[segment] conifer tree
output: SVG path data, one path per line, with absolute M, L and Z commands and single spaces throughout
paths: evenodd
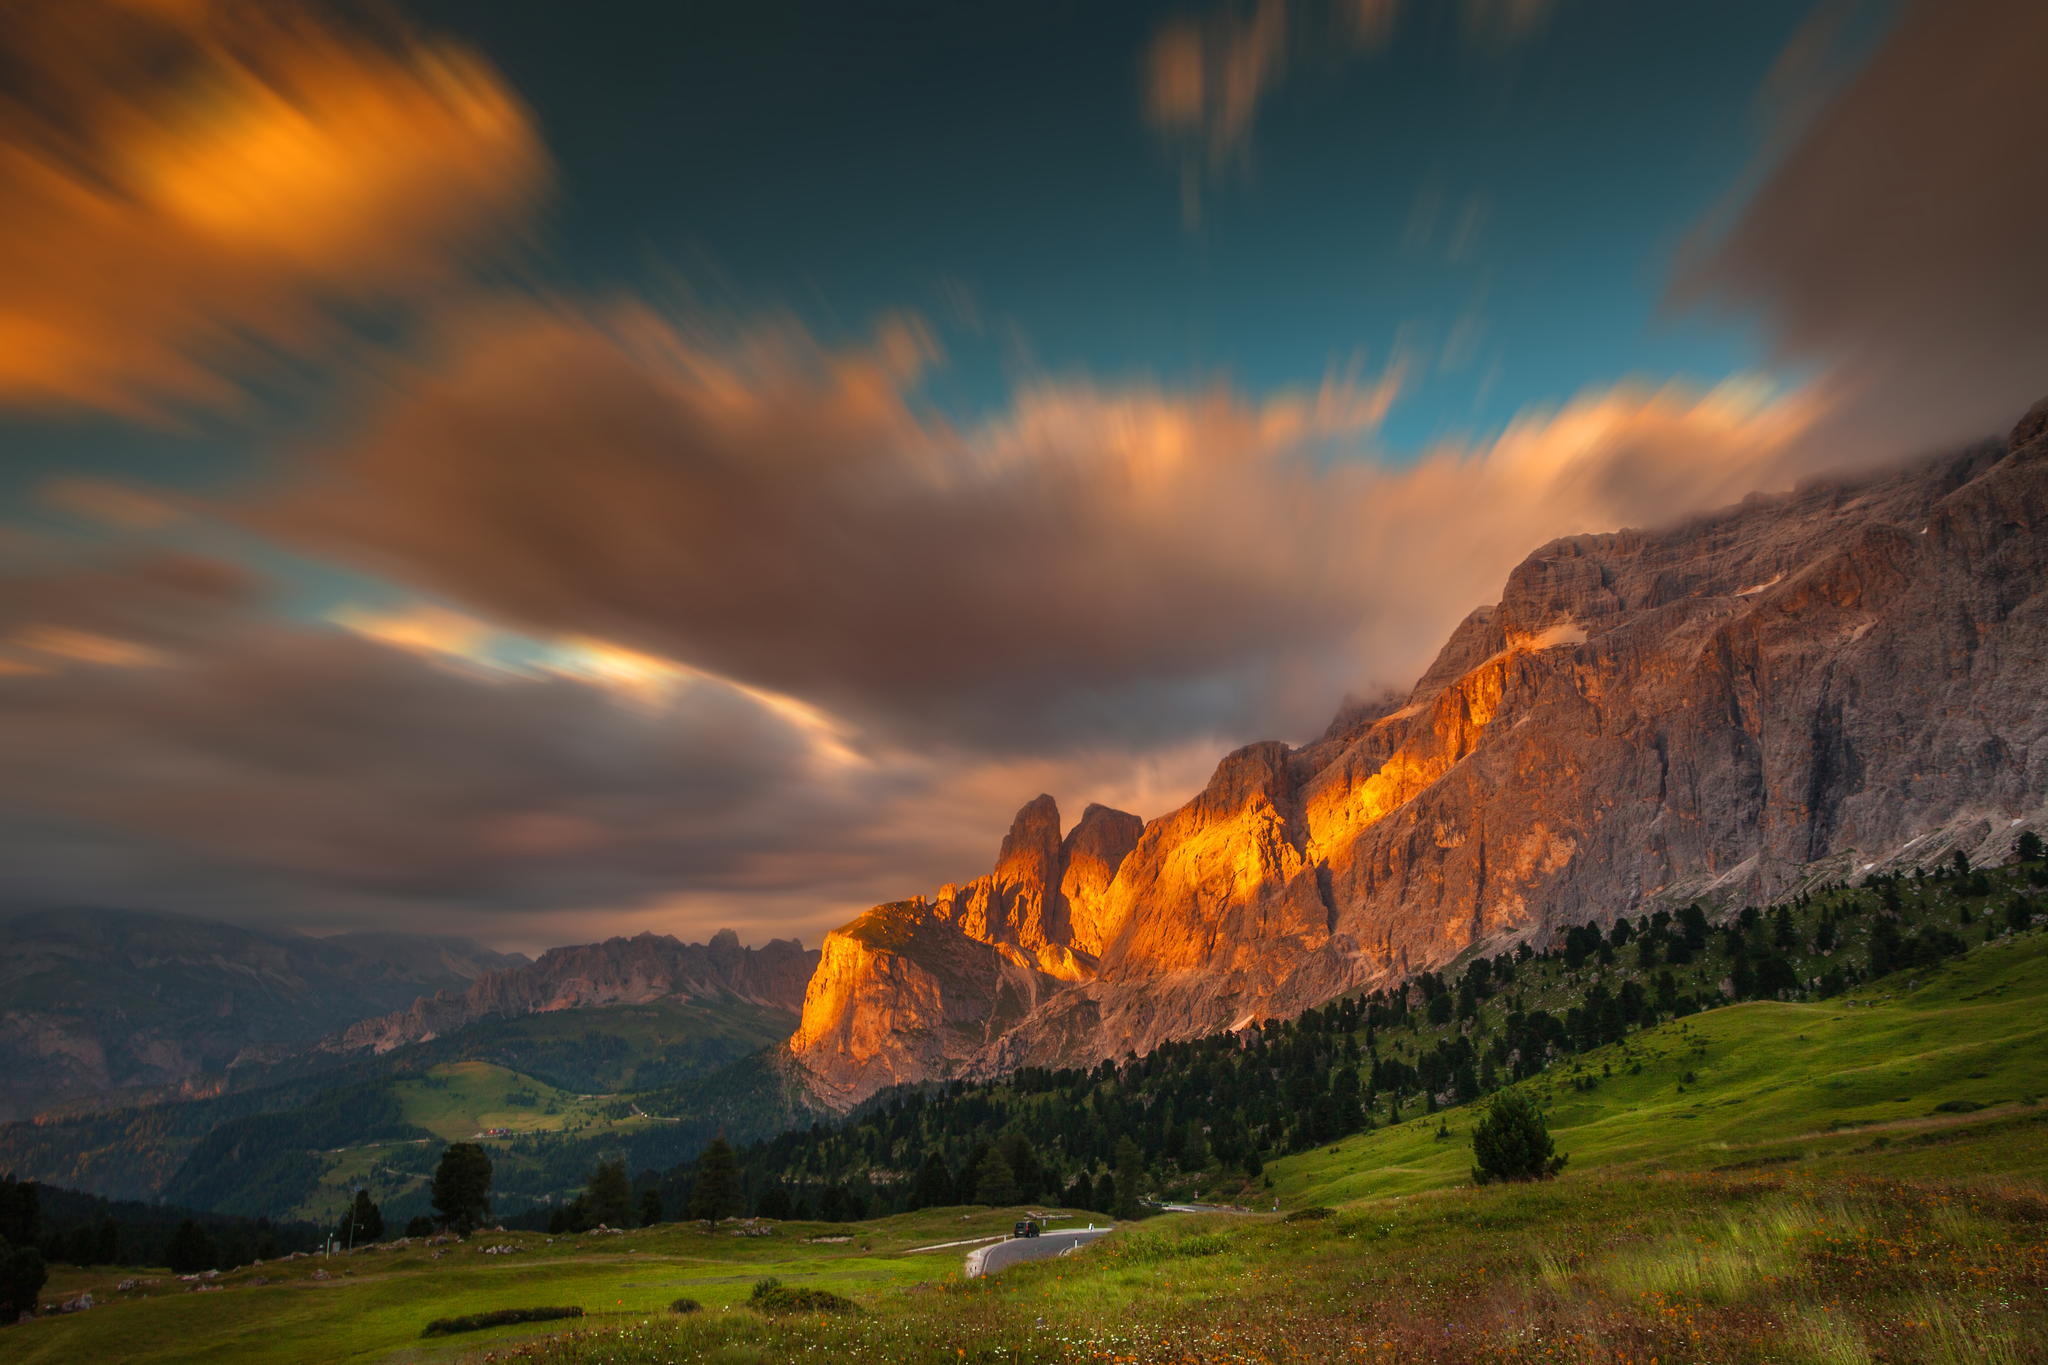
M 974 1173 L 976 1203 L 997 1206 L 1005 1206 L 1022 1202 L 1022 1196 L 1012 1167 L 999 1147 L 991 1147 Z
M 452 1143 L 445 1149 L 437 1166 L 432 1185 L 432 1203 L 442 1222 L 464 1236 L 481 1224 L 490 1212 L 489 1196 L 492 1180 L 492 1164 L 488 1155 L 480 1145 L 468 1142 Z
M 689 1217 L 714 1222 L 724 1218 L 739 1216 L 744 1210 L 744 1195 L 740 1170 L 732 1148 L 725 1138 L 718 1137 L 701 1153 L 689 1205 Z
M 1517 1088 L 1496 1093 L 1473 1135 L 1474 1181 L 1482 1185 L 1498 1181 L 1524 1181 L 1550 1178 L 1563 1168 L 1568 1158 L 1558 1153 L 1537 1106 Z

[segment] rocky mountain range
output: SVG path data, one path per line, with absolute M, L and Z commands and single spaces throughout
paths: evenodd
M 333 1054 L 382 1053 L 449 1034 L 483 1020 L 660 1000 L 709 1002 L 736 1001 L 795 1013 L 820 955 L 793 940 L 772 940 L 760 948 L 742 947 L 734 930 L 717 932 L 708 944 L 685 944 L 672 936 L 649 933 L 548 950 L 537 960 L 479 976 L 465 987 L 421 996 L 402 1009 L 357 1021 L 319 1041 L 311 1051 Z
M 1307 1008 L 1342 992 L 1445 965 L 1470 949 L 1546 939 L 1562 925 L 1700 899 L 1721 908 L 1962 848 L 1981 860 L 2002 858 L 2020 833 L 2048 815 L 2048 423 L 2045 403 L 2001 441 L 1861 481 L 1816 482 L 1662 530 L 1571 536 L 1537 549 L 1510 576 L 1499 603 L 1471 612 L 1407 696 L 1348 710 L 1312 744 L 1255 743 L 1226 756 L 1201 794 L 1153 822 L 1092 806 L 1064 838 L 1050 797 L 1021 810 L 988 876 L 933 896 L 879 906 L 827 937 L 787 1056 L 821 1101 L 845 1107 L 893 1083 L 1096 1060 Z
M 52 908 L 0 917 L 0 1118 L 22 1117 L 64 1101 L 106 1101 L 117 1095 L 194 1082 L 251 1056 L 306 1043 L 367 1015 L 383 1013 L 428 992 L 463 986 L 487 973 L 526 964 L 524 956 L 497 953 L 466 940 L 401 934 L 346 935 L 323 939 L 293 934 L 269 934 L 181 916 L 102 908 Z

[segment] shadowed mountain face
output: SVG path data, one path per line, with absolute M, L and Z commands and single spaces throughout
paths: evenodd
M 24 913 L 0 920 L 0 1115 L 18 1118 L 59 1102 L 189 1082 L 244 1059 L 305 1043 L 358 1019 L 526 961 L 459 939 L 392 934 L 352 935 L 329 939 L 267 934 L 179 916 L 106 909 L 63 909 Z
M 1382 710 L 1348 713 L 1308 746 L 1258 743 L 1229 755 L 1197 798 L 1139 830 L 1133 817 L 1093 809 L 1063 842 L 1048 797 L 1022 810 L 989 877 L 937 897 L 881 906 L 828 937 L 789 1053 L 823 1100 L 847 1105 L 891 1083 L 1036 1064 L 1082 1063 L 1309 1007 L 1346 990 L 1439 966 L 1473 945 L 1544 939 L 1557 925 L 1698 899 L 1724 904 L 1765 900 L 1812 876 L 1853 877 L 1890 862 L 1924 862 L 1954 846 L 1994 859 L 2048 811 L 2048 404 L 1998 442 L 1867 482 L 1821 484 L 1743 504 L 1672 529 L 1570 537 L 1537 550 L 1511 575 L 1500 602 L 1469 615 L 1407 698 Z
M 539 960 L 480 976 L 466 987 L 422 996 L 404 1008 L 376 1018 L 363 1019 L 319 1042 L 315 1051 L 326 1053 L 384 1052 L 440 1037 L 486 1019 L 665 1000 L 716 1003 L 727 1000 L 795 1013 L 820 954 L 792 940 L 773 940 L 759 949 L 742 947 L 733 930 L 722 930 L 707 944 L 684 944 L 671 936 L 647 934 L 549 950 Z

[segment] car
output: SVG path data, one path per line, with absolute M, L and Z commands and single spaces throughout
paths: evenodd
M 1016 1221 L 1013 1230 L 1013 1236 L 1021 1238 L 1040 1236 L 1040 1226 L 1037 1221 L 1030 1219 Z

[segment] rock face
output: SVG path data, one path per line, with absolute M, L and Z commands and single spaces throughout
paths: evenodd
M 317 1044 L 318 1052 L 384 1052 L 427 1041 L 483 1019 L 607 1005 L 642 1005 L 648 1001 L 740 1001 L 795 1012 L 803 1000 L 803 991 L 818 958 L 793 939 L 772 939 L 760 948 L 741 948 L 737 932 L 720 928 L 708 943 L 683 943 L 668 933 L 648 933 L 548 950 L 534 963 L 478 977 L 466 990 L 440 990 L 388 1015 L 359 1021 Z
M 851 1104 L 886 1085 L 955 1073 L 1065 986 L 1095 977 L 1098 951 L 1108 936 L 1107 900 L 1112 880 L 1143 828 L 1136 816 L 1092 805 L 1064 840 L 1057 805 L 1043 794 L 1021 809 L 1000 849 L 994 871 L 964 887 L 946 886 L 935 897 L 881 905 L 826 937 L 816 973 L 804 995 L 802 1021 L 788 1048 L 815 1091 L 829 1103 Z
M 1344 715 L 1310 745 L 1255 744 L 1227 756 L 1202 794 L 1144 827 L 1105 811 L 1054 848 L 1057 815 L 1045 797 L 1024 808 L 991 876 L 938 899 L 881 907 L 831 937 L 790 1051 L 824 1099 L 845 1104 L 889 1083 L 1034 1065 L 1082 1063 L 1306 1008 L 1340 992 L 1445 964 L 1469 947 L 1545 938 L 1561 925 L 1698 899 L 1725 906 L 1964 847 L 1981 859 L 2003 857 L 2021 829 L 2042 825 L 2048 785 L 2048 419 L 2029 416 L 2010 438 L 1864 482 L 1815 484 L 1666 529 L 1568 537 L 1537 550 L 1510 577 L 1500 603 L 1469 615 L 1407 698 Z
M 718 932 L 708 944 L 683 944 L 672 936 L 647 933 L 590 944 L 552 949 L 530 964 L 481 976 L 466 988 L 422 996 L 402 1010 L 358 1022 L 320 1042 L 315 1050 L 328 1053 L 383 1052 L 438 1037 L 484 1019 L 672 998 L 703 1001 L 737 1000 L 794 1012 L 804 998 L 805 987 L 820 959 L 794 940 L 772 940 L 759 949 L 742 947 L 732 929 Z
M 461 939 L 395 934 L 363 934 L 321 939 L 292 934 L 268 934 L 182 916 L 102 908 L 67 908 L 25 912 L 0 922 L 0 1119 L 26 1116 L 60 1102 L 96 1103 L 141 1090 L 190 1083 L 253 1054 L 300 1045 L 363 1017 L 389 1011 L 427 992 L 462 986 L 488 972 L 526 962 Z

